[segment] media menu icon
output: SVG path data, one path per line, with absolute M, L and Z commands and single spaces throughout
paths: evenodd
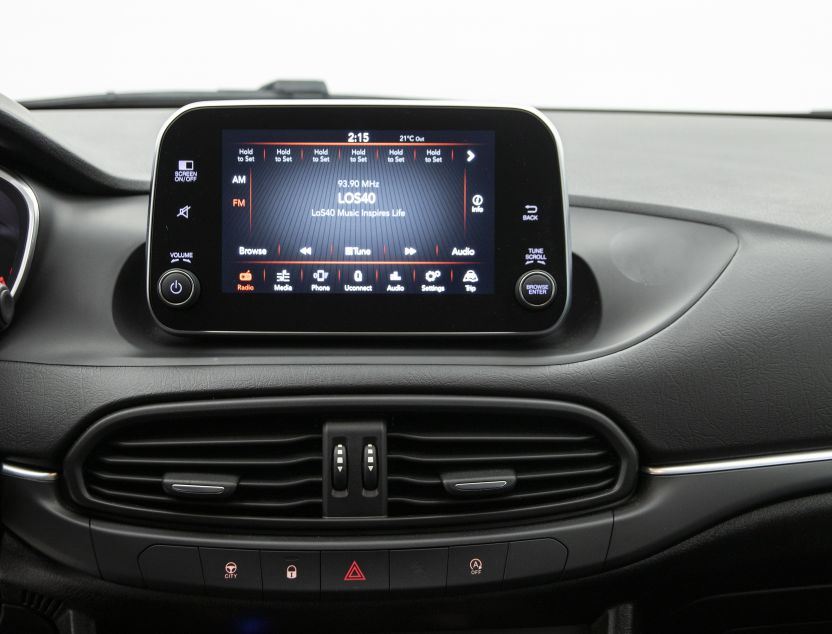
M 294 289 L 293 285 L 290 283 L 292 278 L 291 274 L 287 269 L 283 269 L 275 273 L 275 282 L 273 286 L 273 291 L 278 292 L 292 292 Z

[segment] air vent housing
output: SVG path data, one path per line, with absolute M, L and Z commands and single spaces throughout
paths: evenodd
M 500 515 L 509 512 L 515 517 L 520 513 L 539 515 L 557 513 L 602 505 L 618 497 L 628 473 L 627 457 L 610 440 L 576 416 L 528 414 L 481 413 L 432 416 L 428 421 L 404 417 L 394 417 L 388 425 L 388 473 L 389 483 L 388 512 L 391 517 L 428 517 L 440 522 Z M 453 495 L 443 483 L 443 475 L 474 472 L 512 473 L 515 479 L 504 495 L 498 490 Z
M 72 502 L 97 516 L 169 526 L 189 525 L 208 530 L 225 529 L 247 531 L 274 529 L 355 534 L 356 527 L 380 532 L 408 527 L 465 526 L 515 522 L 522 518 L 549 519 L 606 508 L 628 497 L 635 485 L 637 469 L 636 449 L 610 419 L 589 408 L 546 400 L 477 397 L 399 396 L 343 396 L 233 399 L 136 407 L 109 415 L 89 428 L 68 453 L 62 479 Z M 327 422 L 379 421 L 386 430 L 386 468 L 378 474 L 386 484 L 386 515 L 324 517 L 324 447 L 323 428 Z
M 321 425 L 292 419 L 282 420 L 261 416 L 215 416 L 207 412 L 197 419 L 172 418 L 163 425 L 129 425 L 104 439 L 83 463 L 83 481 L 90 500 L 119 513 L 198 521 L 249 520 L 264 518 L 302 519 L 322 517 L 322 474 Z M 166 494 L 166 475 L 184 472 L 215 475 L 217 480 L 236 480 L 236 487 L 230 496 L 195 495 L 191 498 Z

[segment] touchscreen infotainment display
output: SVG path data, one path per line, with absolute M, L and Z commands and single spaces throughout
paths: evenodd
M 222 135 L 222 288 L 225 293 L 328 294 L 490 294 L 494 292 L 495 209 L 494 130 L 223 130 Z
M 522 336 L 549 333 L 564 319 L 570 302 L 572 260 L 568 232 L 568 206 L 559 136 L 546 115 L 526 107 L 422 102 L 257 100 L 250 102 L 207 102 L 190 104 L 173 115 L 160 132 L 153 174 L 147 237 L 147 296 L 151 312 L 161 327 L 176 334 L 353 336 Z

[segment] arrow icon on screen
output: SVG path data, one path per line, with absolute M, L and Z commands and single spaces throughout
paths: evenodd
M 474 152 L 469 149 L 467 152 L 467 162 L 469 162 L 473 161 L 476 156 Z

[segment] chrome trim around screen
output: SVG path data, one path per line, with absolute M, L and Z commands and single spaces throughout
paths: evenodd
M 30 268 L 39 226 L 39 206 L 33 190 L 24 182 L 20 178 L 0 169 L 0 178 L 8 183 L 20 193 L 24 200 L 28 211 L 28 224 L 25 244 L 19 270 L 10 289 L 13 298 L 22 287 Z

